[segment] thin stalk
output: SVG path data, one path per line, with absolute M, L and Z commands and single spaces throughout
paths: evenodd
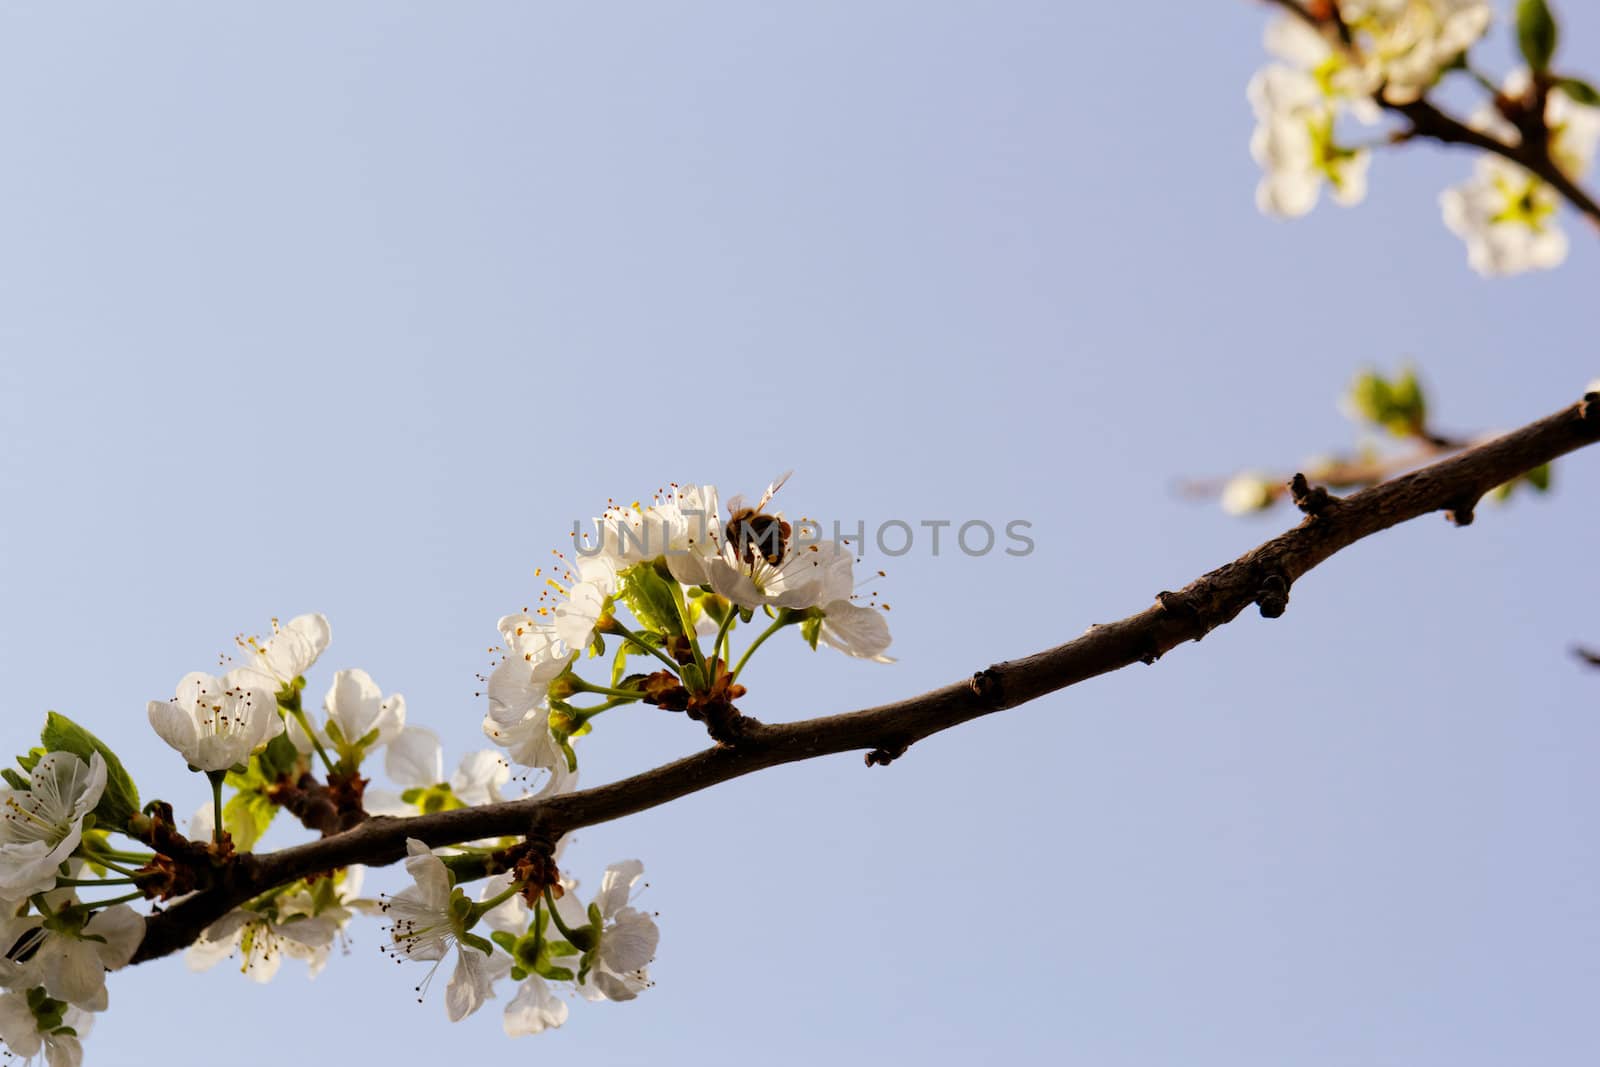
M 772 624 L 764 630 L 756 638 L 740 658 L 732 673 L 731 681 L 736 681 L 753 653 L 773 634 L 790 623 L 791 614 L 788 609 L 780 609 Z

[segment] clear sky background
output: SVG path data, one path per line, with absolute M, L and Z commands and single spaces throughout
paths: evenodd
M 1359 366 L 1419 360 L 1446 430 L 1509 428 L 1571 402 L 1600 369 L 1593 321 L 1600 243 L 1569 217 L 1574 253 L 1559 273 L 1486 283 L 1439 220 L 1436 192 L 1470 172 L 1470 156 L 1420 146 L 1376 160 L 1368 203 L 1283 225 L 1255 213 L 1245 82 L 1261 61 L 1262 8 L 1235 3 L 674 2 L 646 4 L 12 4 L 0 14 L 0 679 L 6 752 L 26 750 L 49 707 L 79 717 L 120 751 L 145 792 L 192 811 L 207 791 L 149 731 L 144 706 L 273 616 L 328 612 L 335 641 L 310 681 L 318 698 L 338 667 L 363 666 L 458 754 L 483 746 L 477 686 L 498 617 L 531 599 L 534 568 L 582 516 L 675 479 L 752 492 L 790 466 L 789 509 L 850 520 L 1031 520 L 1038 549 L 1025 559 L 917 550 L 883 565 L 899 663 L 884 667 L 783 643 L 748 674 L 747 712 L 772 721 L 846 710 L 926 690 L 1132 612 L 1293 523 L 1285 512 L 1246 522 L 1174 494 L 1176 479 L 1295 463 L 1353 440 L 1333 401 Z M 1469 530 L 1427 518 L 1353 547 L 1303 579 L 1283 620 L 1244 617 L 1200 645 L 928 740 L 887 770 L 847 755 L 760 774 L 578 836 L 571 869 L 592 886 L 607 861 L 643 858 L 663 933 L 653 988 L 631 1005 L 576 1003 L 565 1029 L 511 1043 L 494 1005 L 452 1027 L 438 985 L 420 1007 L 370 921 L 314 983 L 291 961 L 269 987 L 170 960 L 114 976 L 90 1064 L 528 1062 L 769 1064 L 986 1061 L 1088 1065 L 1587 1064 L 1600 1058 L 1599 676 L 1568 657 L 1572 641 L 1600 641 L 1594 609 L 1597 452 L 1561 461 L 1554 495 L 1485 511 Z M 679 716 L 623 712 L 583 743 L 584 782 L 595 785 L 704 747 L 705 737 Z M 1561 2 L 1575 68 L 1600 75 L 1600 11 Z

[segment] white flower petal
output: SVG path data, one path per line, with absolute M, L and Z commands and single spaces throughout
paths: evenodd
M 404 727 L 388 745 L 385 754 L 385 772 L 392 781 L 405 788 L 424 788 L 439 784 L 444 780 L 442 745 L 437 734 L 423 726 Z

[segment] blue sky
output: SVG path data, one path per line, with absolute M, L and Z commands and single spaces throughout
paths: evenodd
M 0 674 L 10 746 L 25 750 L 49 707 L 77 716 L 115 746 L 149 795 L 190 811 L 206 793 L 147 727 L 144 705 L 272 617 L 326 611 L 335 637 L 310 686 L 320 696 L 336 668 L 362 666 L 459 754 L 481 746 L 479 684 L 499 616 L 528 602 L 537 566 L 580 517 L 674 479 L 751 492 L 792 466 L 786 505 L 823 518 L 1031 521 L 1037 549 L 1025 558 L 916 551 L 883 564 L 898 664 L 870 665 L 785 644 L 756 660 L 744 709 L 769 721 L 840 711 L 922 691 L 1132 612 L 1291 523 L 1284 513 L 1242 522 L 1174 493 L 1178 479 L 1295 463 L 1353 439 L 1333 400 L 1361 365 L 1419 361 L 1447 430 L 1508 428 L 1568 403 L 1599 373 L 1591 313 L 1600 243 L 1569 218 L 1574 253 L 1560 272 L 1491 283 L 1472 275 L 1435 202 L 1471 158 L 1419 145 L 1376 160 L 1368 202 L 1283 225 L 1255 214 L 1244 83 L 1259 63 L 1263 10 L 1246 3 L 1087 6 L 1041 2 L 679 3 L 11 6 L 0 17 L 0 441 Z M 1283 620 L 1246 617 L 1193 648 L 928 740 L 887 770 L 847 756 L 777 769 L 581 835 L 568 858 L 590 885 L 610 860 L 643 858 L 663 933 L 653 989 L 630 1005 L 578 1003 L 562 1031 L 509 1043 L 494 1008 L 452 1027 L 438 990 L 421 1006 L 370 923 L 314 983 L 289 964 L 270 987 L 169 961 L 116 976 L 89 1063 L 270 1063 L 291 1046 L 319 1062 L 521 1056 L 612 1063 L 860 1062 L 1249 1065 L 1589 1063 L 1597 1057 L 1600 677 L 1573 664 L 1566 647 L 1591 640 L 1597 454 L 1563 460 L 1552 497 L 1485 512 L 1467 531 L 1428 518 L 1352 548 L 1301 581 Z M 584 782 L 595 785 L 703 747 L 691 723 L 639 711 L 584 741 Z M 1600 13 L 1568 1 L 1565 49 L 1600 73 Z

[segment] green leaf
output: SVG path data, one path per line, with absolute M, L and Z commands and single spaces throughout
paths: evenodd
M 12 768 L 2 768 L 0 774 L 11 788 L 21 791 L 29 791 L 31 787 L 30 781 Z
M 1494 503 L 1504 503 L 1519 486 L 1526 484 L 1535 492 L 1544 493 L 1550 489 L 1552 478 L 1552 468 L 1550 464 L 1543 464 L 1512 480 L 1495 487 L 1487 495 Z
M 1393 382 L 1372 371 L 1363 372 L 1351 383 L 1344 405 L 1349 413 L 1362 420 L 1376 425 L 1399 438 L 1415 437 L 1425 432 L 1427 423 L 1427 404 L 1423 388 L 1414 368 L 1407 365 Z
M 541 976 L 550 981 L 563 982 L 572 981 L 575 977 L 572 971 L 568 968 L 542 962 L 536 969 Z
M 1600 91 L 1587 81 L 1573 77 L 1564 77 L 1557 80 L 1555 85 L 1576 102 L 1591 107 L 1600 107 Z
M 800 634 L 814 652 L 819 640 L 823 617 L 820 613 L 815 615 L 809 615 L 800 622 Z
M 328 737 L 337 748 L 344 749 L 348 747 L 348 743 L 337 721 L 330 716 L 326 724 L 325 731 Z
M 1558 29 L 1553 15 L 1544 0 L 1519 0 L 1516 11 L 1516 24 L 1519 47 L 1523 57 L 1532 71 L 1538 73 L 1548 70 L 1558 43 Z
M 224 828 L 231 835 L 236 849 L 240 851 L 250 851 L 269 827 L 279 809 L 259 791 L 243 791 L 237 793 L 226 802 L 223 811 Z
M 684 685 L 692 692 L 701 692 L 706 690 L 708 682 L 705 674 L 697 664 L 693 663 L 682 664 L 680 671 L 680 676 Z
M 107 775 L 105 789 L 94 811 L 98 820 L 113 829 L 122 830 L 131 816 L 139 811 L 140 803 L 136 786 L 118 758 L 103 742 L 64 715 L 50 711 L 40 739 L 48 750 L 70 752 L 88 762 L 92 753 L 98 752 L 105 762 Z
M 682 634 L 682 625 L 678 610 L 675 592 L 677 588 L 676 583 L 664 577 L 648 562 L 631 567 L 621 575 L 619 594 L 636 619 L 648 630 L 664 634 Z
M 302 756 L 285 731 L 274 737 L 254 759 L 264 780 L 269 783 L 275 782 L 285 775 L 297 777 L 301 771 Z
M 1359 375 L 1351 384 L 1346 401 L 1348 409 L 1359 418 L 1372 423 L 1381 423 L 1388 406 L 1388 386 L 1386 381 L 1375 372 L 1367 371 Z
M 481 936 L 470 932 L 464 932 L 458 935 L 458 941 L 462 944 L 467 945 L 478 950 L 491 957 L 494 955 L 494 948 L 492 944 Z
M 628 656 L 647 657 L 652 654 L 631 640 L 622 640 L 617 643 L 617 649 L 614 655 L 613 663 L 611 687 L 618 688 L 626 676 L 626 662 Z M 659 634 L 646 631 L 638 635 L 641 640 L 652 647 L 659 648 L 665 643 Z
M 1400 378 L 1391 384 L 1390 395 L 1391 407 L 1384 425 L 1399 436 L 1407 436 L 1421 432 L 1426 426 L 1427 407 L 1424 395 L 1414 367 L 1407 366 Z

